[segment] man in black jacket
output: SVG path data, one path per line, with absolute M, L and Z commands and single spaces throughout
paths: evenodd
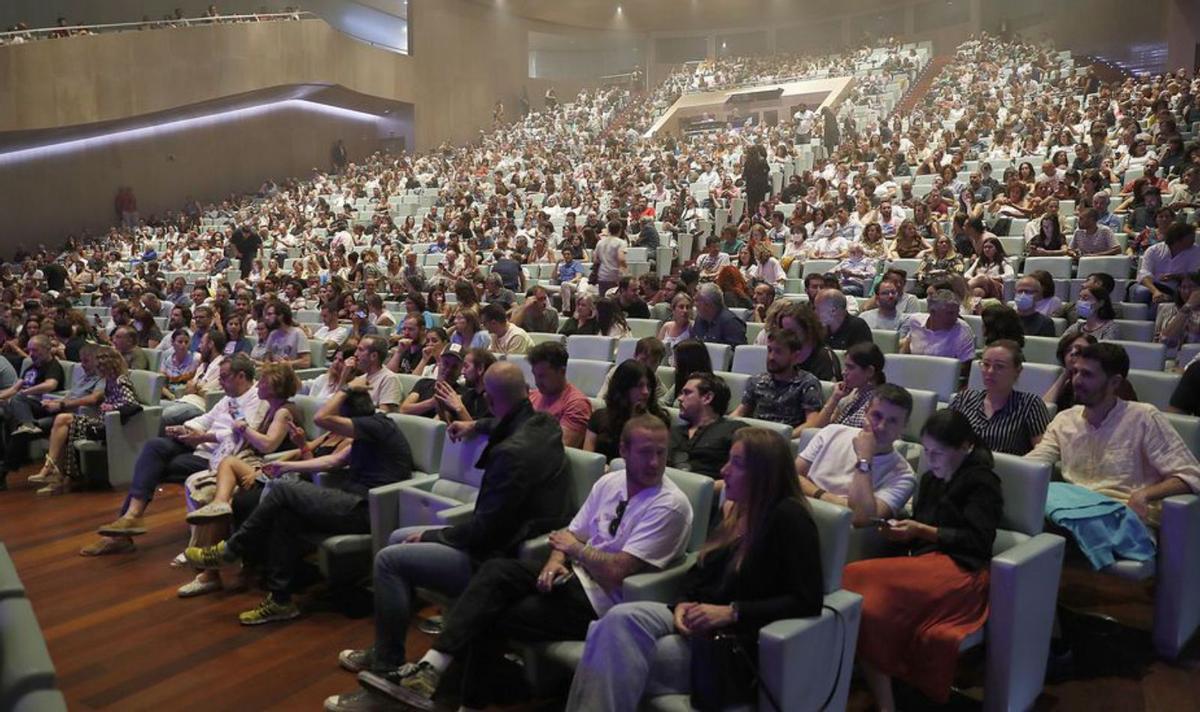
M 376 641 L 372 650 L 342 650 L 338 662 L 348 670 L 394 670 L 406 661 L 404 644 L 412 613 L 413 590 L 419 586 L 454 598 L 462 592 L 479 564 L 498 556 L 515 556 L 519 543 L 564 525 L 571 513 L 566 455 L 559 425 L 551 416 L 533 411 L 522 372 L 514 363 L 500 362 L 488 369 L 484 377 L 485 391 L 495 417 L 450 424 L 449 433 L 455 440 L 485 433 L 490 439 L 477 464 L 484 471 L 472 518 L 463 523 L 446 527 L 410 527 L 397 530 L 375 558 L 375 605 Z M 331 697 L 326 709 L 353 709 L 353 698 L 361 697 L 360 693 Z

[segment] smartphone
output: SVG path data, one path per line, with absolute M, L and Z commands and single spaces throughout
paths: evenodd
M 870 525 L 879 528 L 886 528 L 890 527 L 889 520 L 884 518 L 870 518 L 868 521 Z
M 568 583 L 575 578 L 575 574 L 573 570 L 557 576 L 552 582 L 550 587 L 554 588 L 558 588 Z

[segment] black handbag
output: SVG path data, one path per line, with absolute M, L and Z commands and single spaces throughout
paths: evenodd
M 691 685 L 690 700 L 693 708 L 702 712 L 719 712 L 730 706 L 751 702 L 756 698 L 760 683 L 756 667 L 737 635 L 729 632 L 722 632 L 709 636 L 693 636 L 690 641 L 691 645 L 690 676 Z M 768 689 L 762 687 L 773 709 L 779 712 L 780 708 Z

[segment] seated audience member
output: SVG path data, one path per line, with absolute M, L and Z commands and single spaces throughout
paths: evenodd
M 805 499 L 797 488 L 787 443 L 776 434 L 762 429 L 747 428 L 735 433 L 728 463 L 720 471 L 730 512 L 708 539 L 671 606 L 661 602 L 632 602 L 616 605 L 591 627 L 580 663 L 574 675 L 566 709 L 617 712 L 637 709 L 650 680 L 652 670 L 672 669 L 668 678 L 655 671 L 655 693 L 690 691 L 689 665 L 674 664 L 693 638 L 720 632 L 734 634 L 754 660 L 760 628 L 776 620 L 814 616 L 821 612 L 822 576 L 817 529 Z M 742 699 L 722 701 L 752 703 L 756 687 L 749 668 L 733 672 L 743 684 L 735 686 Z
M 266 405 L 259 427 L 250 429 L 244 421 L 235 421 L 233 428 L 242 443 L 237 451 L 224 457 L 214 472 L 202 471 L 189 476 L 185 484 L 190 501 L 201 505 L 186 515 L 187 522 L 196 527 L 191 544 L 198 546 L 214 544 L 228 535 L 229 521 L 233 513 L 232 501 L 236 492 L 261 491 L 266 477 L 263 473 L 266 457 L 287 448 L 294 440 L 293 430 L 299 430 L 300 410 L 292 401 L 299 387 L 299 381 L 291 367 L 284 363 L 265 364 L 260 370 L 257 390 L 260 402 Z M 194 597 L 222 589 L 218 571 L 200 571 L 194 580 L 177 590 L 179 597 Z M 299 434 L 299 447 L 303 448 L 306 443 L 302 430 Z
M 294 324 L 291 308 L 284 302 L 276 300 L 268 303 L 264 311 L 264 320 L 270 332 L 266 341 L 267 361 L 286 361 L 295 369 L 303 369 L 311 367 L 311 351 L 309 342 L 302 330 Z
M 905 270 L 893 267 L 885 270 L 880 280 L 880 284 L 876 291 L 876 296 L 869 298 L 861 304 L 860 315 L 867 311 L 875 308 L 877 304 L 878 289 L 885 283 L 890 283 L 895 286 L 897 297 L 895 309 L 899 314 L 904 315 L 921 311 L 920 301 L 916 295 L 907 292 L 907 286 L 908 276 Z M 872 326 L 872 328 L 885 328 Z
M 766 372 L 750 378 L 746 384 L 741 403 L 733 413 L 733 417 L 749 417 L 788 424 L 794 428 L 796 437 L 803 428 L 816 422 L 822 407 L 821 385 L 817 377 L 801 368 L 800 363 L 805 348 L 801 336 L 791 331 L 775 330 L 768 337 Z
M 423 377 L 435 377 L 437 369 L 438 359 L 444 349 L 450 343 L 450 339 L 444 328 L 435 327 L 425 331 L 424 341 L 422 346 L 420 360 L 413 366 L 412 375 Z
M 143 515 L 159 484 L 166 482 L 182 482 L 187 476 L 204 469 L 216 471 L 224 457 L 238 450 L 242 440 L 234 431 L 234 423 L 245 422 L 249 427 L 258 428 L 263 413 L 255 384 L 256 368 L 246 355 L 238 354 L 221 362 L 220 381 L 226 395 L 211 410 L 184 423 L 167 427 L 165 436 L 149 440 L 138 454 L 129 491 L 117 520 L 98 529 L 102 539 L 80 551 L 83 556 L 94 556 L 134 551 L 133 537 L 147 532 Z
M 190 337 L 185 330 L 180 329 L 173 332 L 168 340 L 173 346 L 172 351 L 162 353 L 159 373 L 164 376 L 165 382 L 162 397 L 168 399 L 173 398 L 173 391 L 171 387 L 185 384 L 193 379 L 201 363 L 200 354 L 189 351 Z
M 387 368 L 395 373 L 412 374 L 419 364 L 423 366 L 423 350 L 425 342 L 426 327 L 422 318 L 419 314 L 411 314 L 402 319 L 399 337 L 393 337 L 396 342 L 396 349 L 387 362 Z M 491 339 L 487 334 L 487 342 L 490 347 Z
M 181 329 L 185 331 L 191 338 L 191 330 L 188 328 L 192 318 L 191 311 L 188 307 L 176 305 L 172 309 L 168 317 L 167 332 L 172 333 Z M 173 349 L 173 345 L 170 340 L 160 341 L 156 349 L 165 353 Z M 190 347 L 194 343 L 198 346 L 198 340 L 194 342 L 189 342 L 189 350 L 195 350 Z M 227 321 L 226 328 L 230 327 Z
M 587 294 L 581 294 L 576 297 L 573 314 L 565 320 L 559 329 L 559 333 L 565 336 L 580 335 L 600 335 L 601 331 L 598 322 L 595 298 Z
M 61 413 L 55 417 L 50 436 L 50 447 L 45 460 L 44 476 L 35 475 L 29 478 L 30 484 L 43 485 L 37 491 L 37 495 L 59 495 L 69 491 L 70 483 L 81 479 L 79 456 L 73 444 L 81 440 L 104 440 L 105 429 L 104 414 L 108 412 L 120 413 L 122 423 L 143 409 L 128 377 L 125 362 L 112 347 L 103 347 L 96 352 L 96 370 L 104 384 L 104 395 L 97 414 L 87 413 Z
M 705 252 L 695 259 L 695 265 L 699 272 L 700 279 L 706 282 L 713 281 L 721 268 L 731 265 L 731 256 L 721 250 L 721 238 L 712 235 L 705 241 Z M 732 230 L 736 237 L 736 229 L 728 225 L 722 232 Z
M 1045 213 L 1038 223 L 1037 231 L 1029 241 L 1027 247 L 1029 255 L 1037 257 L 1046 256 L 1069 256 L 1068 237 L 1063 234 L 1062 227 L 1058 213 Z
M 1183 276 L 1171 302 L 1162 303 L 1158 305 L 1155 323 L 1155 340 L 1166 345 L 1169 352 L 1176 350 L 1184 345 L 1200 342 L 1200 285 L 1200 272 L 1194 272 Z
M 670 418 L 654 398 L 657 378 L 654 372 L 637 359 L 629 359 L 618 365 L 612 372 L 605 398 L 605 407 L 594 411 L 589 419 L 582 450 L 603 454 L 609 462 L 617 456 L 619 449 L 619 441 L 625 422 L 641 415 L 652 415 L 661 419 L 665 425 L 670 426 Z
M 511 321 L 514 325 L 523 329 L 528 332 L 547 333 L 557 333 L 559 326 L 559 314 L 550 305 L 549 294 L 543 286 L 534 286 L 528 290 L 525 301 L 512 312 Z
M 860 317 L 848 314 L 846 296 L 838 289 L 826 289 L 819 292 L 813 309 L 826 332 L 825 345 L 834 350 L 846 350 L 859 343 L 872 342 L 871 328 Z
M 454 330 L 450 337 L 450 343 L 462 345 L 465 349 L 482 348 L 487 349 L 491 343 L 491 336 L 487 331 L 482 329 L 479 320 L 479 315 L 474 309 L 466 309 L 457 311 L 454 320 Z
M 713 373 L 711 358 L 706 347 L 700 342 L 693 340 L 686 340 L 677 344 L 674 353 L 675 378 L 673 387 L 664 399 L 662 404 L 666 407 L 675 407 L 678 402 L 682 389 L 689 378 L 698 373 Z
M 693 300 L 686 294 L 681 293 L 675 295 L 671 301 L 671 318 L 664 322 L 658 332 L 658 338 L 668 351 L 670 363 L 674 361 L 673 350 L 675 344 L 692 339 L 692 314 Z
M 612 296 L 625 318 L 633 318 L 646 319 L 650 318 L 649 307 L 639 294 L 639 278 L 626 275 L 618 280 L 616 293 Z
M 1039 312 L 1049 317 L 1056 316 L 1063 308 L 1063 302 L 1056 294 L 1054 278 L 1045 270 L 1035 270 L 1026 274 L 1038 281 L 1040 289 L 1035 299 L 1034 309 Z
M 1177 291 L 1184 276 L 1200 271 L 1200 246 L 1196 246 L 1196 228 L 1186 223 L 1177 222 L 1171 224 L 1166 230 L 1163 242 L 1150 246 L 1142 256 L 1137 271 L 1137 280 L 1130 293 L 1134 301 L 1154 303 L 1170 302 L 1173 293 Z
M 1025 275 L 1018 279 L 1015 286 L 1015 297 L 1014 302 L 1017 314 L 1020 320 L 1023 332 L 1027 336 L 1055 336 L 1055 329 L 1054 324 L 1050 317 L 1036 310 L 1036 303 L 1041 294 L 1041 286 L 1033 276 Z
M 890 383 L 877 386 L 862 428 L 845 425 L 829 425 L 818 430 L 796 459 L 796 470 L 804 495 L 850 508 L 854 526 L 866 526 L 878 518 L 888 518 L 900 513 L 915 487 L 912 468 L 894 446 L 906 427 L 912 408 L 912 396 L 903 388 Z
M 137 344 L 136 332 L 132 326 L 121 326 L 114 331 L 111 338 L 111 345 L 123 356 L 129 370 L 150 370 L 148 356 Z
M 984 308 L 981 313 L 981 327 L 985 346 L 999 340 L 1008 340 L 1014 342 L 1023 349 L 1026 342 L 1025 336 L 1019 316 L 1015 310 L 1003 304 L 995 303 Z
M 879 283 L 874 298 L 874 308 L 860 312 L 859 318 L 871 329 L 897 331 L 909 315 L 900 311 L 898 303 L 902 290 L 892 281 L 885 279 Z
M 490 348 L 496 354 L 525 354 L 534 346 L 533 341 L 527 332 L 519 326 L 509 323 L 507 314 L 499 304 L 489 304 L 480 311 L 481 322 L 484 327 L 492 336 Z
M 963 390 L 955 394 L 950 403 L 950 408 L 964 414 L 981 442 L 991 451 L 1016 455 L 1025 455 L 1039 442 L 1050 420 L 1049 412 L 1038 394 L 1014 390 L 1020 376 L 1024 359 L 1020 346 L 1014 341 L 1002 339 L 990 343 L 983 353 L 979 363 L 984 388 Z
M 1178 413 L 1195 416 L 1200 415 L 1200 359 L 1193 359 L 1191 363 L 1185 366 L 1183 374 L 1172 395 L 1169 402 L 1168 411 Z
M 575 386 L 567 381 L 566 370 L 569 358 L 565 346 L 556 342 L 545 342 L 534 347 L 527 356 L 536 389 L 529 397 L 535 410 L 549 414 L 558 422 L 562 432 L 563 446 L 577 448 L 582 447 L 592 411 L 591 404 L 586 395 Z
M 1120 326 L 1115 322 L 1116 313 L 1108 291 L 1098 287 L 1086 287 L 1081 290 L 1079 298 L 1075 304 L 1075 311 L 1080 321 L 1068 326 L 1063 336 L 1088 335 L 1100 340 L 1115 340 L 1120 338 Z
M 714 284 L 720 288 L 726 306 L 730 308 L 749 309 L 753 306 L 750 291 L 745 278 L 737 266 L 731 265 L 721 268 L 714 280 Z M 748 252 L 744 252 L 748 258 Z
M 1098 223 L 1099 215 L 1095 208 L 1085 208 L 1079 211 L 1077 218 L 1077 228 L 1069 243 L 1069 255 L 1076 258 L 1083 256 L 1101 256 L 1120 255 L 1121 248 L 1110 228 Z
M 905 555 L 854 561 L 844 568 L 844 587 L 863 596 L 863 611 L 857 655 L 875 702 L 880 710 L 895 710 L 891 678 L 904 681 L 935 702 L 944 704 L 949 698 L 961 642 L 987 622 L 989 593 L 989 560 L 1003 509 L 1000 481 L 993 469 L 993 457 L 960 412 L 942 409 L 929 418 L 922 430 L 922 440 L 930 470 L 922 479 L 914 500 L 911 519 L 890 519 L 879 526 L 885 537 L 901 546 Z
M 228 357 L 223 354 L 226 338 L 223 332 L 214 329 L 208 331 L 201 337 L 198 363 L 191 379 L 185 383 L 182 394 L 170 400 L 164 400 L 162 404 L 162 428 L 182 424 L 205 413 L 207 406 L 206 400 L 209 393 L 214 393 L 222 390 L 220 372 L 221 365 Z
M 442 407 L 442 401 L 448 394 L 460 396 L 466 391 L 459 381 L 465 356 L 463 347 L 457 344 L 448 344 L 438 358 L 436 377 L 422 379 L 416 382 L 400 407 L 399 412 L 403 414 L 439 418 L 448 423 L 458 419 Z M 443 392 L 442 398 L 438 397 L 439 392 Z M 447 388 L 450 393 L 444 393 Z
M 960 301 L 954 293 L 947 289 L 939 289 L 930 296 L 927 302 L 928 313 L 910 315 L 906 323 L 908 333 L 900 342 L 900 353 L 906 353 L 954 358 L 962 362 L 969 362 L 975 356 L 975 338 L 971 326 L 960 319 Z
M 750 270 L 750 277 L 752 281 L 757 283 L 754 290 L 754 297 L 755 305 L 759 304 L 759 288 L 764 287 L 770 290 L 771 298 L 784 293 L 786 281 L 786 271 L 767 245 L 759 245 L 755 250 L 755 264 Z M 761 321 L 761 314 L 758 320 Z
M 1047 406 L 1054 405 L 1058 414 L 1076 405 L 1073 384 L 1074 368 L 1082 351 L 1088 346 L 1099 342 L 1093 336 L 1083 335 L 1066 335 L 1060 339 L 1056 349 L 1056 358 L 1063 368 L 1056 380 L 1042 397 Z M 1118 387 L 1117 397 L 1123 400 L 1138 401 L 1137 394 L 1128 380 L 1123 379 Z
M 320 308 L 321 326 L 312 332 L 311 337 L 323 343 L 327 353 L 334 351 L 343 344 L 350 335 L 351 331 L 349 325 L 339 323 L 337 306 L 332 303 L 327 303 Z
M 691 329 L 692 337 L 699 341 L 726 344 L 733 346 L 746 344 L 746 323 L 726 308 L 723 295 L 719 287 L 714 284 L 701 285 L 695 298 L 696 316 Z
M 753 306 L 749 314 L 749 321 L 755 323 L 765 323 L 767 312 L 774 303 L 778 295 L 783 293 L 775 290 L 770 284 L 760 283 L 754 286 L 752 300 L 753 298 Z
M 357 342 L 344 345 L 332 354 L 326 372 L 309 381 L 302 383 L 302 392 L 317 399 L 322 402 L 332 396 L 335 392 L 343 387 L 360 374 L 353 367 L 356 363 L 354 356 L 357 349 Z
M 362 373 L 365 378 L 368 392 L 376 408 L 386 413 L 398 412 L 401 400 L 402 386 L 397 375 L 382 365 L 387 358 L 388 342 L 383 336 L 369 335 L 359 339 L 356 349 L 352 368 Z
M 491 352 L 483 348 L 474 348 L 466 351 L 463 360 L 462 374 L 463 380 L 461 390 L 456 390 L 447 382 L 442 382 L 436 385 L 434 395 L 439 404 L 439 410 L 449 418 L 448 422 L 461 421 L 470 421 L 491 416 L 491 409 L 485 396 L 484 377 L 486 373 L 497 361 Z
M 507 310 L 511 310 L 516 301 L 516 296 L 514 292 L 504 286 L 504 280 L 499 273 L 492 273 L 487 276 L 484 283 L 484 300 L 489 303 L 497 303 Z
M 837 382 L 830 396 L 826 401 L 819 414 L 810 427 L 821 428 L 831 423 L 859 427 L 864 425 L 868 407 L 873 399 L 876 387 L 886 382 L 884 370 L 885 358 L 879 347 L 872 342 L 856 344 L 846 351 L 843 368 L 844 380 Z
M 728 385 L 720 378 L 711 373 L 696 373 L 686 380 L 680 392 L 679 403 L 679 415 L 683 422 L 670 428 L 670 466 L 713 477 L 718 491 L 725 485 L 720 477 L 720 470 L 728 458 L 735 433 L 748 426 L 744 422 L 726 417 L 731 395 Z
M 42 430 L 51 429 L 56 418 L 60 415 L 69 415 L 82 409 L 98 407 L 106 395 L 106 379 L 100 375 L 97 369 L 96 355 L 99 347 L 93 343 L 85 343 L 80 350 L 80 361 L 75 364 L 71 380 L 71 387 L 62 399 L 48 398 L 42 401 L 47 415 L 36 422 Z M 12 462 L 18 462 L 17 458 L 24 455 L 15 444 L 10 445 L 8 440 L 4 440 L 5 458 L 0 461 L 0 491 L 6 489 L 6 472 L 15 468 L 7 463 Z M 47 458 L 41 470 L 27 479 L 30 484 L 44 483 L 51 473 L 54 464 L 52 458 Z
M 291 598 L 299 566 L 312 547 L 305 535 L 316 531 L 328 535 L 370 533 L 367 494 L 371 488 L 409 479 L 413 466 L 410 447 L 403 434 L 386 414 L 377 413 L 367 389 L 367 377 L 361 376 L 324 404 L 314 417 L 317 426 L 352 440 L 351 446 L 326 456 L 309 460 L 269 463 L 263 468 L 268 477 L 277 478 L 284 473 L 330 472 L 329 484 L 321 486 L 299 479 L 277 479 L 262 496 L 259 504 L 229 539 L 208 547 L 189 547 L 184 553 L 190 565 L 215 570 L 243 559 L 261 564 L 267 596 L 257 607 L 238 615 L 242 625 L 256 625 L 299 617 L 300 611 Z
M 405 640 L 414 611 L 414 588 L 432 589 L 452 598 L 461 595 L 481 563 L 499 557 L 515 557 L 519 546 L 526 540 L 562 526 L 569 518 L 570 488 L 568 466 L 557 423 L 548 415 L 535 412 L 530 404 L 522 372 L 516 365 L 502 362 L 489 369 L 483 380 L 493 407 L 494 422 L 458 423 L 450 426 L 450 436 L 461 440 L 477 430 L 487 432 L 489 439 L 477 465 L 483 470 L 475 509 L 465 522 L 451 526 L 407 527 L 391 533 L 388 546 L 376 553 L 374 583 L 375 607 L 375 640 L 371 649 L 343 650 L 337 658 L 342 667 L 354 672 L 389 673 L 406 664 Z M 359 692 L 329 698 L 325 709 L 345 710 L 368 709 L 372 696 Z
M 496 661 L 505 653 L 507 640 L 584 640 L 590 625 L 622 601 L 622 581 L 632 574 L 660 568 L 675 560 L 687 546 L 693 515 L 686 495 L 664 475 L 667 458 L 668 436 L 666 426 L 657 418 L 647 415 L 630 419 L 621 435 L 620 453 L 628 469 L 605 474 L 595 485 L 567 528 L 550 534 L 551 553 L 545 564 L 513 559 L 494 559 L 484 563 L 469 582 L 446 617 L 442 633 L 418 662 L 384 674 L 360 672 L 359 683 L 371 690 L 419 709 L 430 709 L 441 679 L 454 659 L 465 658 L 467 665 L 462 677 L 461 706 L 481 709 L 492 701 Z
M 655 337 L 644 337 L 636 341 L 633 359 L 643 364 L 654 376 L 653 386 L 654 390 L 652 396 L 656 401 L 661 403 L 666 397 L 668 392 L 658 375 L 658 369 L 662 364 L 665 357 L 665 346 Z M 605 399 L 615 372 L 614 369 L 609 371 L 598 393 L 596 398 Z
M 989 294 L 998 294 L 1002 292 L 1004 281 L 1012 279 L 1016 274 L 1013 266 L 1009 263 L 1002 244 L 996 236 L 990 236 L 983 240 L 981 251 L 973 263 L 962 275 L 968 280 L 968 286 L 972 289 L 980 289 Z
M 1051 421 L 1042 439 L 1028 456 L 1032 460 L 1060 463 L 1064 480 L 1127 505 L 1142 520 L 1156 527 L 1161 509 L 1160 500 L 1176 494 L 1200 493 L 1200 464 L 1165 416 L 1153 404 L 1124 401 L 1117 396 L 1120 385 L 1127 377 L 1130 362 L 1123 348 L 1115 344 L 1097 343 L 1082 348 L 1074 364 L 1071 378 L 1076 406 L 1061 412 Z M 1089 536 L 1081 545 L 1090 547 L 1095 541 Z
M 963 258 L 955 251 L 953 240 L 948 236 L 943 235 L 935 240 L 933 249 L 926 253 L 915 275 L 918 291 L 924 291 L 933 285 L 956 275 L 961 276 L 964 270 Z
M 854 242 L 849 245 L 847 257 L 839 262 L 831 271 L 839 280 L 841 291 L 857 297 L 864 297 L 878 272 L 879 264 L 879 259 L 864 254 L 862 243 Z
M 766 345 L 771 332 L 777 330 L 788 331 L 799 335 L 802 343 L 799 367 L 824 381 L 836 381 L 842 378 L 841 368 L 837 358 L 830 347 L 824 343 L 825 331 L 814 310 L 807 305 L 790 302 L 783 302 L 760 334 L 756 339 L 757 345 Z
M 4 438 L 4 470 L 9 471 L 16 470 L 26 458 L 29 439 L 43 437 L 43 432 L 37 421 L 50 415 L 45 406 L 45 396 L 58 390 L 65 385 L 66 378 L 63 366 L 53 357 L 51 340 L 45 334 L 37 334 L 29 339 L 27 345 L 29 364 L 9 386 L 0 391 L 0 415 Z

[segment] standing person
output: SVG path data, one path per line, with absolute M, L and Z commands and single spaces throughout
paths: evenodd
M 756 215 L 758 211 L 758 206 L 767 197 L 771 187 L 765 147 L 755 144 L 748 149 L 742 175 L 747 201 L 748 215 Z M 740 221 L 741 215 L 730 216 L 736 222 Z
M 598 294 L 603 297 L 608 290 L 616 286 L 627 267 L 627 243 L 622 237 L 624 229 L 620 221 L 613 220 L 608 223 L 605 236 L 598 242 L 593 252 L 594 267 L 593 274 L 598 285 Z
M 342 139 L 338 139 L 333 146 L 331 150 L 331 159 L 333 166 L 333 173 L 338 174 L 343 172 L 348 164 L 348 153 L 346 148 Z
M 354 672 L 368 670 L 384 674 L 401 667 L 406 661 L 405 640 L 413 613 L 413 600 L 416 587 L 431 588 L 449 597 L 460 596 L 482 563 L 500 557 L 514 557 L 521 542 L 566 524 L 569 514 L 569 479 L 567 461 L 556 422 L 547 415 L 535 412 L 530 404 L 521 371 L 513 364 L 501 363 L 488 370 L 483 379 L 495 418 L 452 425 L 449 435 L 456 440 L 486 434 L 489 440 L 477 464 L 483 471 L 475 507 L 467 521 L 449 527 L 419 526 L 400 529 L 391 534 L 388 545 L 375 556 L 375 643 L 366 650 L 344 650 L 337 656 L 341 666 Z M 370 709 L 371 695 L 359 692 L 328 698 L 325 709 L 337 712 Z
M 1000 481 L 994 471 L 992 455 L 974 432 L 967 418 L 957 411 L 941 410 L 931 416 L 922 429 L 922 440 L 930 470 L 921 480 L 910 519 L 890 519 L 880 526 L 886 538 L 901 545 L 908 555 L 853 561 L 844 569 L 844 587 L 863 596 L 863 616 L 857 655 L 879 710 L 895 710 L 890 678 L 900 678 L 940 704 L 948 700 L 961 642 L 985 624 L 988 614 L 989 562 L 1003 507 Z
M 799 493 L 786 442 L 778 435 L 763 429 L 747 428 L 735 433 L 728 461 L 720 471 L 726 497 L 734 505 L 703 546 L 697 562 L 687 574 L 679 596 L 670 606 L 660 602 L 628 602 L 615 606 L 591 627 L 581 662 L 574 675 L 566 709 L 605 712 L 621 712 L 638 709 L 653 670 L 658 691 L 683 692 L 689 690 L 691 640 L 716 633 L 732 633 L 754 661 L 760 628 L 776 620 L 814 616 L 820 613 L 823 585 L 817 528 L 805 498 Z M 736 686 L 747 702 L 755 687 L 748 671 L 734 671 L 743 684 Z
M 242 281 L 248 279 L 262 244 L 262 239 L 254 229 L 247 226 L 235 228 L 229 242 L 233 246 L 239 261 L 239 267 Z
M 352 445 L 321 458 L 270 463 L 262 469 L 271 478 L 290 472 L 307 473 L 338 471 L 343 477 L 330 478 L 331 486 L 320 486 L 304 480 L 276 480 L 262 496 L 260 503 L 229 539 L 208 547 L 189 547 L 184 554 L 190 565 L 214 570 L 236 562 L 244 557 L 262 561 L 267 597 L 255 608 L 238 614 L 242 625 L 256 625 L 299 617 L 300 609 L 290 600 L 299 566 L 311 547 L 306 534 L 361 534 L 371 532 L 366 493 L 373 488 L 409 479 L 413 466 L 410 447 L 403 434 L 386 414 L 377 413 L 367 390 L 366 376 L 360 376 L 326 402 L 315 415 L 316 426 L 353 440 Z
M 651 415 L 630 419 L 621 435 L 621 451 L 627 469 L 606 474 L 592 488 L 587 499 L 566 529 L 550 533 L 551 554 L 544 564 L 515 559 L 494 559 L 484 564 L 467 586 L 446 619 L 443 631 L 427 654 L 416 662 L 384 675 L 362 672 L 358 678 L 365 687 L 419 709 L 430 709 L 443 675 L 454 659 L 465 659 L 467 667 L 462 678 L 461 705 L 479 710 L 488 704 L 498 680 L 493 667 L 510 639 L 529 641 L 584 640 L 590 624 L 622 601 L 622 584 L 629 575 L 662 568 L 682 553 L 690 533 L 693 516 L 688 498 L 665 474 L 668 437 L 666 425 Z

